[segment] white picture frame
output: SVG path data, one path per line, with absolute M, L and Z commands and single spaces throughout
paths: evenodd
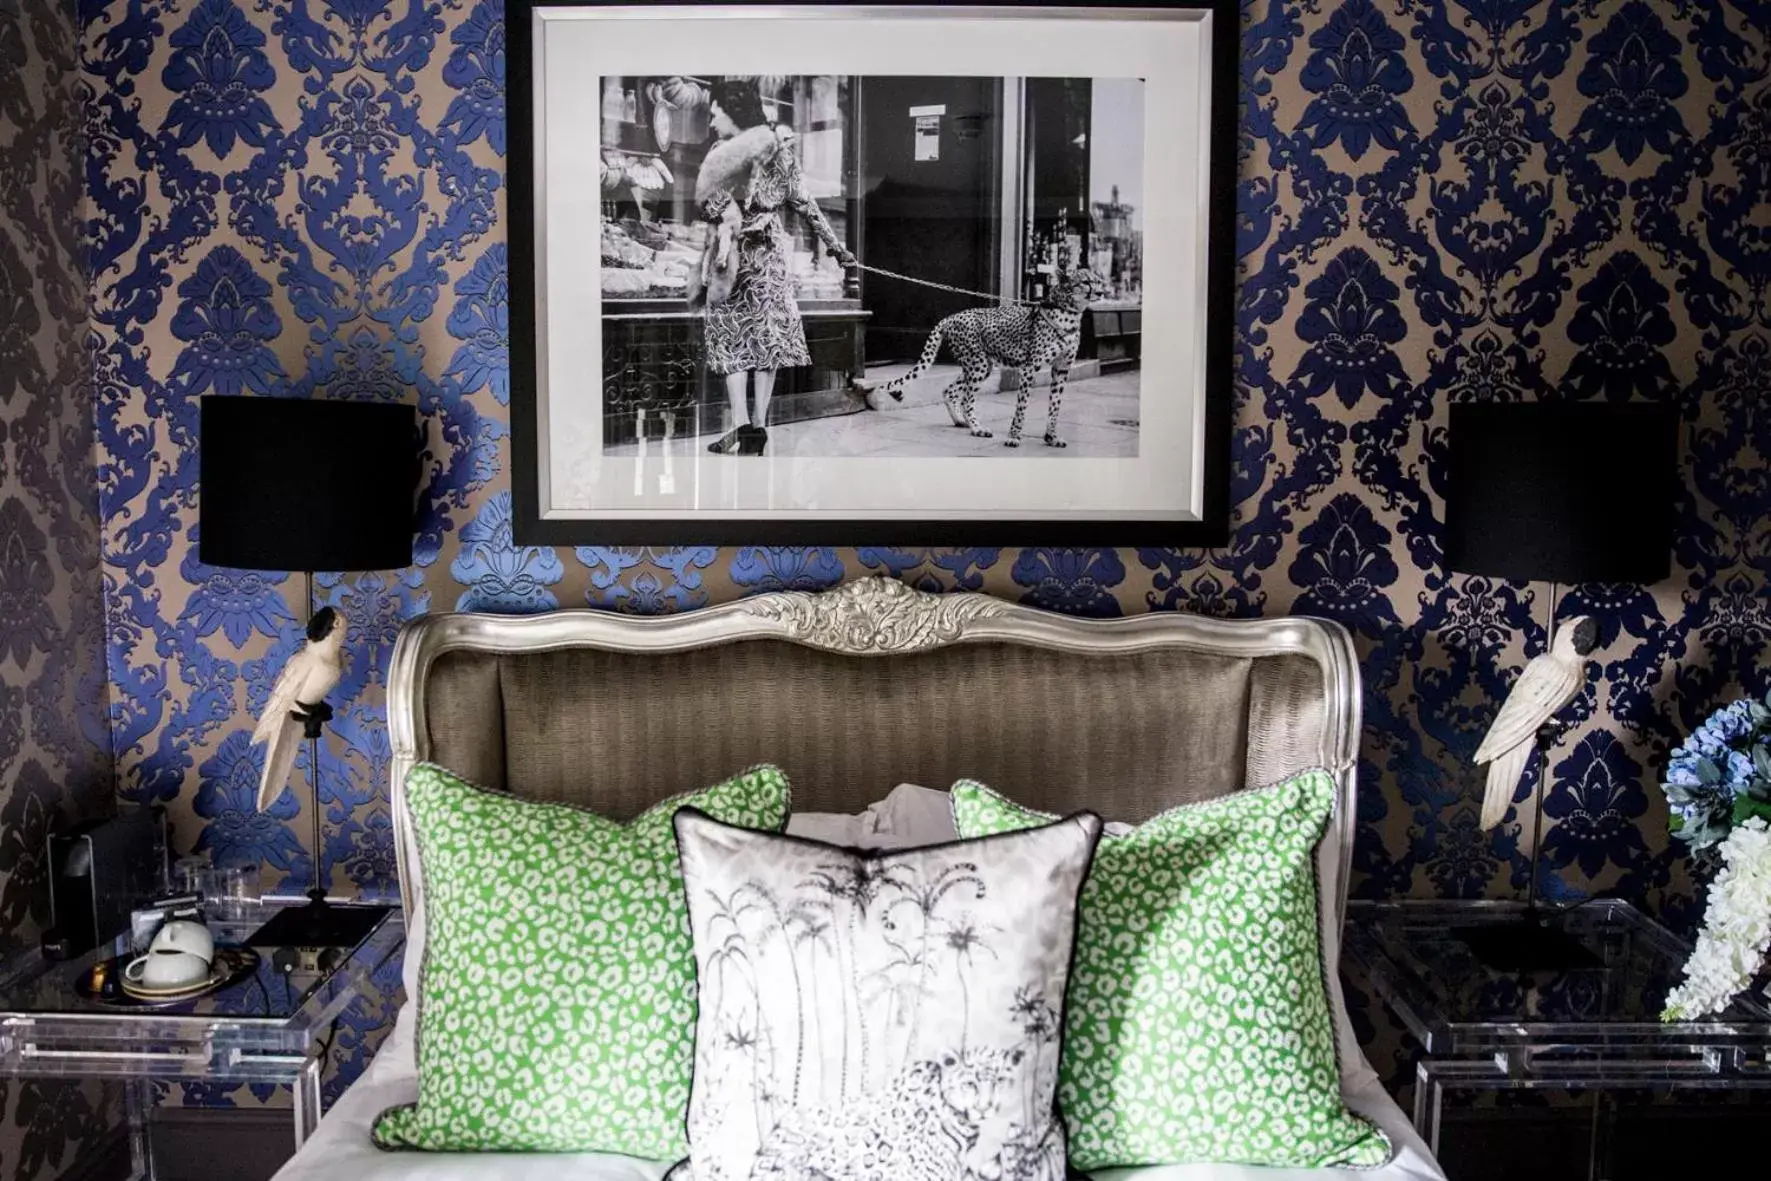
M 1218 544 L 1226 534 L 1232 331 L 1236 9 L 1215 2 L 1120 8 L 517 4 L 511 8 L 509 64 L 512 394 L 516 539 L 523 544 L 813 542 Z M 850 145 L 846 196 L 825 181 L 806 190 L 847 228 L 847 243 L 864 268 L 838 298 L 832 250 L 786 240 L 813 364 L 776 370 L 770 411 L 750 376 L 741 409 L 724 408 L 706 344 L 714 330 L 681 300 L 610 296 L 612 283 L 673 283 L 718 231 L 683 189 L 696 157 L 659 115 L 674 115 L 681 135 L 699 131 L 670 98 L 730 78 L 757 78 L 771 126 L 792 144 L 801 176 L 831 174 L 823 123 L 807 112 L 836 92 L 862 98 L 841 109 L 843 134 L 876 161 L 897 146 L 896 105 L 879 114 L 903 79 L 997 94 L 973 120 L 995 153 L 977 238 L 991 237 L 963 297 L 936 289 L 943 258 L 927 259 L 916 289 L 868 264 L 888 254 L 887 224 L 914 260 L 917 225 L 874 213 L 898 177 L 968 149 L 966 111 L 928 102 L 903 106 L 903 138 L 917 165 L 860 162 Z M 1063 399 L 1083 445 L 1046 447 L 1047 389 L 1032 389 L 1019 448 L 1002 447 L 1016 394 L 979 392 L 973 419 L 994 437 L 980 440 L 942 420 L 960 374 L 931 373 L 908 409 L 867 390 L 885 329 L 866 295 L 893 284 L 899 354 L 916 344 L 915 321 L 961 300 L 983 310 L 1021 300 L 1030 342 L 1062 276 L 1104 259 L 1110 267 L 1135 240 L 1137 302 L 1097 300 L 1079 334 L 1100 349 L 1102 324 L 1139 324 L 1134 388 L 1097 358 L 1078 358 Z M 1124 109 L 1081 126 L 1084 145 L 1117 137 L 1143 188 L 1140 202 L 1102 201 L 1040 221 L 1038 203 L 1070 179 L 1048 129 L 1109 93 L 1142 97 L 1142 133 L 1132 142 Z M 770 449 L 761 456 L 710 453 L 707 446 L 744 411 L 773 414 Z M 649 190 L 653 155 L 672 185 Z M 611 157 L 625 162 L 614 189 L 606 188 Z M 798 95 L 808 111 L 778 118 Z M 628 252 L 655 265 L 627 271 Z

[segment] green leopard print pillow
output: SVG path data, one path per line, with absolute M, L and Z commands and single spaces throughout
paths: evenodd
M 716 786 L 663 801 L 625 825 L 571 806 L 524 800 L 471 785 L 440 767 L 420 764 L 407 778 L 407 799 L 418 846 L 426 936 L 418 993 L 418 1101 L 383 1112 L 372 1129 L 377 1147 L 437 1151 L 590 1151 L 672 1160 L 687 1154 L 684 1124 L 692 1071 L 696 973 L 672 816 L 686 805 L 738 826 L 779 832 L 789 813 L 789 788 L 782 771 L 764 765 Z
M 1321 956 L 1314 853 L 1335 807 L 1335 780 L 1315 769 L 1273 786 L 1167 812 L 1120 836 L 1103 836 L 1081 898 L 1074 973 L 1068 995 L 1058 1094 L 1069 1132 L 1070 1163 L 1079 1170 L 1192 1162 L 1219 1162 L 1291 1167 L 1374 1166 L 1389 1159 L 1391 1148 L 1382 1131 L 1346 1110 L 1341 1098 L 1333 1019 Z M 976 782 L 962 781 L 952 787 L 952 806 L 960 837 L 969 838 L 1048 824 L 1052 817 L 1017 806 Z

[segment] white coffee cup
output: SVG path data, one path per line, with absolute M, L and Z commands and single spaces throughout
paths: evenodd
M 207 964 L 214 961 L 214 942 L 210 931 L 203 923 L 187 920 L 172 920 L 163 924 L 156 933 L 150 945 L 150 951 L 176 951 L 196 955 Z
M 163 924 L 155 935 L 147 953 L 128 964 L 124 972 L 125 980 L 152 988 L 175 988 L 199 982 L 207 977 L 214 955 L 213 936 L 204 924 L 186 920 L 174 920 Z
M 174 989 L 197 984 L 207 979 L 210 969 L 209 962 L 190 952 L 162 949 L 156 949 L 138 957 L 125 967 L 124 976 L 128 982 L 154 989 Z

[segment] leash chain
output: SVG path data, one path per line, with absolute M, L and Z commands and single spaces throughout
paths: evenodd
M 915 284 L 970 297 L 993 301 L 998 303 L 1029 307 L 1039 307 L 1038 302 L 981 292 L 902 274 L 881 268 L 867 265 L 860 265 L 858 269 L 875 274 Z

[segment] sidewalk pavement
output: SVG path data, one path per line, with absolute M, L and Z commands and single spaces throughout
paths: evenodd
M 952 426 L 941 392 L 959 376 L 957 365 L 938 365 L 905 389 L 902 403 L 878 394 L 879 410 L 769 427 L 769 455 L 779 456 L 830 457 L 872 457 L 1129 458 L 1138 456 L 1140 371 L 1135 368 L 1067 383 L 1057 431 L 1069 446 L 1059 449 L 1044 445 L 1048 390 L 1037 385 L 1029 399 L 1021 447 L 1004 447 L 1015 404 L 1015 394 L 1000 392 L 1000 374 L 991 377 L 977 397 L 974 414 L 994 438 L 974 438 L 965 429 Z M 870 368 L 867 379 L 878 386 L 908 369 L 907 365 Z

